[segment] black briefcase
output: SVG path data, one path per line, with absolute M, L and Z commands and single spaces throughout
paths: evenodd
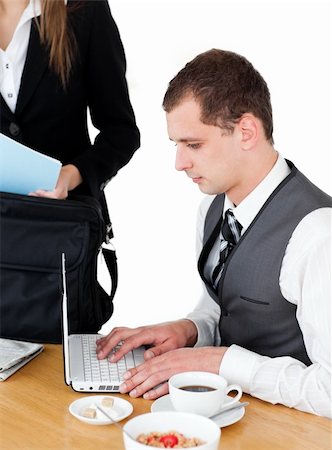
M 105 224 L 99 203 L 95 199 L 88 197 L 80 197 L 64 200 L 58 200 L 5 193 L 0 194 L 0 336 L 10 338 L 49 343 L 58 343 L 62 342 L 61 319 L 61 254 L 65 252 L 68 297 L 69 327 L 71 333 L 95 333 L 111 317 L 113 310 L 113 299 L 117 286 L 117 265 L 115 251 L 102 244 L 108 241 L 111 233 L 111 224 Z M 97 282 L 97 266 L 101 252 L 103 255 L 112 280 L 112 288 L 109 295 Z

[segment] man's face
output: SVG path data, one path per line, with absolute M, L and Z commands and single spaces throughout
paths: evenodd
M 206 194 L 218 194 L 227 192 L 231 193 L 241 182 L 243 165 L 241 159 L 240 141 L 241 137 L 236 126 L 232 134 L 227 133 L 219 127 L 202 123 L 200 119 L 201 111 L 200 105 L 191 97 L 183 101 L 166 116 L 169 138 L 176 143 L 177 147 L 176 160 L 175 166 L 177 170 L 184 171 L 193 182 L 198 184 L 201 191 Z

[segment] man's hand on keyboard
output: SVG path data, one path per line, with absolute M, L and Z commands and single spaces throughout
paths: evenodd
M 184 319 L 182 320 L 135 328 L 118 327 L 113 329 L 108 335 L 102 338 L 97 341 L 97 350 L 98 359 L 103 359 L 109 356 L 111 362 L 116 362 L 120 359 L 127 353 L 133 349 L 144 345 L 149 347 L 144 354 L 144 359 L 148 360 L 154 357 L 175 349 L 188 346 L 192 346 L 196 343 L 197 337 L 197 330 L 195 325 L 191 320 Z M 121 346 L 116 352 L 112 353 L 114 348 L 121 342 L 123 342 Z
M 127 371 L 124 375 L 124 383 L 120 384 L 120 393 L 128 393 L 132 397 L 143 397 L 150 400 L 155 399 L 168 393 L 168 381 L 171 376 L 180 372 L 199 370 L 218 374 L 221 361 L 228 347 L 199 347 L 195 348 L 179 348 L 154 357 L 140 365 Z

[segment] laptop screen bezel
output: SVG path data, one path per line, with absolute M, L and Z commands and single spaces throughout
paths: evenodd
M 70 370 L 69 359 L 69 345 L 68 322 L 68 304 L 67 293 L 66 270 L 66 266 L 65 255 L 66 254 L 62 253 L 61 258 L 61 263 L 62 285 L 62 325 L 63 343 L 64 365 L 64 369 L 65 381 L 67 385 L 71 384 Z

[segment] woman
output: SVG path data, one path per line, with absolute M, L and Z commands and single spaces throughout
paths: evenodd
M 55 0 L 0 0 L 0 131 L 36 150 L 59 159 L 63 165 L 55 190 L 51 192 L 38 190 L 32 195 L 65 199 L 70 191 L 95 197 L 102 203 L 105 215 L 107 210 L 103 190 L 110 179 L 128 162 L 139 145 L 139 133 L 129 98 L 125 75 L 126 64 L 124 52 L 117 27 L 111 15 L 107 0 Z M 92 123 L 99 131 L 93 145 L 89 138 L 87 124 L 88 108 L 91 115 Z
M 63 164 L 55 190 L 51 192 L 38 190 L 31 195 L 65 200 L 69 192 L 91 196 L 100 202 L 105 219 L 109 224 L 104 188 L 109 180 L 128 162 L 139 145 L 139 133 L 129 98 L 125 75 L 126 64 L 124 52 L 117 27 L 111 15 L 107 0 L 0 0 L 0 132 L 38 151 L 59 159 Z M 0 315 L 4 318 L 0 325 L 2 336 L 46 342 L 61 342 L 60 313 L 58 306 L 58 261 L 55 253 L 53 262 L 47 264 L 47 274 L 44 269 L 21 274 L 20 269 L 5 272 L 15 285 L 16 292 L 4 274 L 5 270 L 0 274 L 2 299 Z M 92 300 L 85 309 L 72 306 L 70 317 L 74 319 L 75 331 L 98 331 L 97 326 L 111 315 L 112 309 L 110 297 L 99 290 L 93 290 L 94 282 L 90 275 L 95 263 L 95 254 L 81 277 L 88 282 L 76 288 L 77 278 L 71 291 L 71 304 L 76 305 L 81 291 Z M 44 268 L 44 258 L 40 236 L 36 236 L 40 251 L 31 260 L 31 266 Z M 87 122 L 88 110 L 91 116 L 92 123 L 100 131 L 92 145 L 89 137 Z M 28 232 L 22 237 L 27 249 L 31 245 Z M 10 300 L 16 293 L 18 298 L 12 304 Z M 108 265 L 114 262 L 114 257 L 109 256 Z M 91 289 L 87 292 L 87 286 L 91 281 Z M 18 326 L 13 331 L 12 322 Z M 42 296 L 45 301 L 37 302 Z M 34 234 L 32 241 L 37 242 Z

